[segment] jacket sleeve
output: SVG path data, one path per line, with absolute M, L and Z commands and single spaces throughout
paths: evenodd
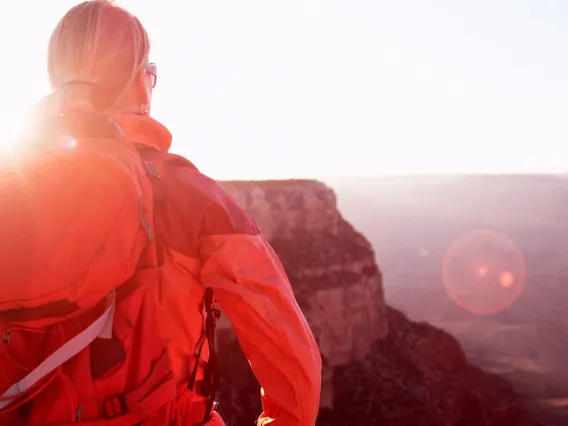
M 319 404 L 321 381 L 321 357 L 315 340 L 307 322 L 298 305 L 281 262 L 254 222 L 229 194 L 218 183 L 212 200 L 203 213 L 199 251 L 202 263 L 201 280 L 204 285 L 213 288 L 219 305 L 234 327 L 239 342 L 261 387 L 263 410 L 257 424 L 275 426 L 315 426 Z

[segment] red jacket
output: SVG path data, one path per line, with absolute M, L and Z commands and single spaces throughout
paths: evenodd
M 165 168 L 161 178 L 166 186 L 177 194 L 155 207 L 155 214 L 169 225 L 167 232 L 157 236 L 165 247 L 162 271 L 162 283 L 156 294 L 159 306 L 160 329 L 171 353 L 178 382 L 182 387 L 186 384 L 193 365 L 192 355 L 202 331 L 202 314 L 200 306 L 205 287 L 211 287 L 222 310 L 233 325 L 242 348 L 261 387 L 263 411 L 257 424 L 276 426 L 311 426 L 315 424 L 319 405 L 321 381 L 321 359 L 317 345 L 309 326 L 296 301 L 291 286 L 280 261 L 258 227 L 231 195 L 217 182 L 194 169 L 176 166 Z M 165 152 L 170 148 L 171 134 L 165 127 L 150 117 L 123 115 L 114 117 L 132 142 L 147 145 Z M 205 345 L 201 362 L 204 366 L 209 356 Z M 201 370 L 198 379 L 204 375 Z

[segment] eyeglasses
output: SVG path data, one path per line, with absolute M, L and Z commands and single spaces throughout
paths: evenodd
M 157 81 L 157 67 L 156 63 L 149 63 L 145 66 L 145 70 L 147 74 L 148 75 L 149 75 L 151 79 L 152 88 L 155 88 Z

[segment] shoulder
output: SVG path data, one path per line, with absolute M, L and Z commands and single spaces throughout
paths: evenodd
M 167 162 L 163 163 L 162 170 L 164 180 L 176 194 L 177 203 L 190 210 L 192 214 L 198 216 L 202 235 L 241 234 L 255 235 L 260 233 L 258 226 L 239 203 L 221 183 L 201 172 L 194 165 L 184 158 L 172 154 Z

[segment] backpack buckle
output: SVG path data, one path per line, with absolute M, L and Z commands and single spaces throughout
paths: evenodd
M 128 407 L 124 395 L 117 395 L 107 399 L 103 401 L 102 408 L 103 414 L 106 419 L 111 419 L 128 413 Z
M 10 344 L 11 336 L 13 332 L 11 329 L 6 328 L 3 330 L 3 334 L 0 339 L 0 346 L 6 346 Z

